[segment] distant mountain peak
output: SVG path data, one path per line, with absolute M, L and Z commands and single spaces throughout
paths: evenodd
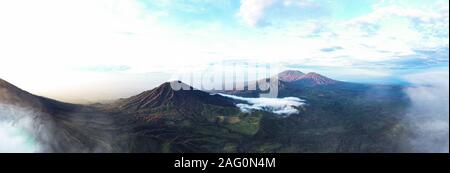
M 287 70 L 285 71 L 284 71 L 278 74 L 278 76 L 279 80 L 287 82 L 297 81 L 297 80 L 301 79 L 302 76 L 305 75 L 303 72 L 296 70 Z
M 315 72 L 310 72 L 306 74 L 305 74 L 304 78 L 310 78 L 319 77 L 323 78 L 324 76 Z
M 302 76 L 299 80 L 306 82 L 312 85 L 323 85 L 334 84 L 338 82 L 338 81 L 331 79 L 320 74 L 314 72 L 310 72 Z
M 287 82 L 291 82 L 302 83 L 310 85 L 324 85 L 337 83 L 337 81 L 324 76 L 315 72 L 311 72 L 306 74 L 300 71 L 296 70 L 287 70 L 278 74 L 278 77 L 280 81 Z
M 195 89 L 191 86 L 179 80 L 174 80 L 176 81 L 172 81 L 166 82 L 160 85 L 158 88 L 163 88 L 165 89 L 177 91 L 182 90 L 193 90 Z

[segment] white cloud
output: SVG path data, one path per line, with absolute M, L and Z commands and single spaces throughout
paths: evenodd
M 235 105 L 240 108 L 242 112 L 251 112 L 255 110 L 260 110 L 269 111 L 279 115 L 288 115 L 295 114 L 299 113 L 298 108 L 304 105 L 305 105 L 304 100 L 296 97 L 274 98 L 248 98 L 230 95 L 224 94 L 220 94 L 220 95 L 231 98 L 237 100 L 247 102 L 245 103 L 240 103 Z
M 309 6 L 313 6 L 316 4 L 312 1 L 314 0 L 283 0 L 283 5 L 288 6 L 297 6 L 302 7 Z
M 17 127 L 17 124 L 10 122 L 0 122 L 0 153 L 28 153 L 37 152 L 39 147 L 35 145 L 33 141 L 32 136 L 28 135 L 19 127 Z
M 37 138 L 38 133 L 43 132 L 43 129 L 36 128 L 36 125 L 33 119 L 36 114 L 32 111 L 14 106 L 8 105 L 0 104 L 0 153 L 24 153 L 39 152 L 44 148 L 38 143 Z
M 448 1 L 444 7 L 441 2 L 430 5 L 433 8 L 417 8 L 405 7 L 398 5 L 391 5 L 375 8 L 374 11 L 366 15 L 361 16 L 346 22 L 349 28 L 359 29 L 362 34 L 366 34 L 372 38 L 376 38 L 382 42 L 375 45 L 382 46 L 385 50 L 390 47 L 394 50 L 399 49 L 398 45 L 403 44 L 403 47 L 407 47 L 411 49 L 430 49 L 438 47 L 447 46 L 448 48 L 448 22 L 449 20 Z M 385 45 L 394 42 L 394 45 Z M 401 46 L 400 50 L 405 50 Z
M 200 27 L 183 28 L 183 24 L 162 21 L 160 17 L 167 19 L 177 14 L 161 15 L 166 7 L 171 5 L 172 1 L 162 0 L 162 10 L 156 11 L 147 10 L 140 2 L 123 0 L 75 1 L 52 0 L 19 0 L 15 1 L 0 1 L 0 77 L 34 93 L 55 97 L 51 92 L 58 90 L 58 94 L 65 93 L 73 93 L 74 97 L 78 95 L 94 95 L 98 92 L 115 98 L 118 90 L 137 84 L 142 85 L 138 90 L 148 89 L 165 80 L 157 81 L 144 73 L 155 72 L 171 73 L 175 71 L 196 69 L 207 66 L 211 62 L 233 59 L 257 60 L 261 62 L 288 62 L 310 66 L 340 67 L 355 68 L 360 64 L 368 64 L 399 59 L 415 54 L 414 49 L 432 50 L 437 47 L 448 47 L 448 8 L 441 4 L 435 11 L 408 8 L 395 12 L 398 7 L 381 7 L 365 17 L 356 20 L 374 21 L 379 26 L 374 28 L 377 32 L 371 33 L 360 25 L 349 25 L 345 21 L 304 19 L 300 20 L 290 20 L 283 23 L 281 18 L 275 25 L 262 28 L 254 27 L 228 27 L 228 23 L 210 22 Z M 247 24 L 253 26 L 265 21 L 267 12 L 273 8 L 288 8 L 297 10 L 296 6 L 306 7 L 316 2 L 309 0 L 242 0 L 238 15 Z M 131 68 L 125 71 L 100 74 L 78 70 L 102 65 L 115 66 L 126 66 Z M 135 74 L 139 76 L 134 79 L 154 81 L 153 85 L 143 82 L 131 82 L 125 78 L 129 78 Z M 333 52 L 324 52 L 320 49 L 338 46 L 343 48 Z M 417 28 L 411 25 L 414 20 L 421 21 Z M 90 92 L 80 94 L 78 90 L 90 88 Z M 230 15 L 235 15 L 236 11 L 229 10 Z M 391 16 L 380 13 L 389 12 Z M 108 87 L 111 91 L 102 90 Z
M 274 7 L 282 7 L 280 8 L 296 6 L 297 7 L 303 7 L 312 6 L 316 5 L 310 0 L 240 0 L 240 8 L 238 13 L 236 14 L 240 17 L 241 17 L 245 24 L 249 25 L 250 26 L 257 26 L 264 23 L 267 11 Z
M 146 78 L 142 73 L 155 72 L 165 72 L 197 62 L 185 58 L 200 56 L 198 52 L 199 45 L 194 43 L 188 43 L 190 39 L 181 36 L 170 28 L 166 28 L 156 22 L 156 18 L 147 12 L 145 8 L 136 1 L 116 0 L 102 0 L 98 1 L 82 0 L 78 1 L 44 0 L 38 2 L 31 0 L 18 0 L 16 1 L 0 1 L 0 50 L 0 77 L 9 81 L 31 92 L 55 98 L 73 101 L 74 99 L 59 95 L 63 93 L 72 93 L 76 99 L 83 99 L 79 95 L 100 95 L 94 93 L 102 93 L 103 97 L 108 95 L 117 98 L 117 90 L 123 90 L 124 85 L 140 84 L 141 88 L 150 89 L 152 85 L 141 85 Z M 106 64 L 116 66 L 130 66 L 129 70 L 119 73 L 98 74 L 79 70 L 88 67 L 97 66 Z M 136 79 L 140 78 L 140 82 L 127 83 Z M 88 89 L 88 91 L 80 93 L 81 88 Z M 166 80 L 162 79 L 153 85 Z M 129 76 L 120 78 L 118 76 Z M 105 87 L 110 89 L 105 91 Z M 129 75 L 120 73 L 129 73 Z
M 241 4 L 240 9 L 238 15 L 243 19 L 245 23 L 251 26 L 255 26 L 259 24 L 261 21 L 262 18 L 263 20 L 265 10 L 276 2 L 278 0 L 241 0 Z
M 407 142 L 411 145 L 415 152 L 440 152 L 449 153 L 449 75 L 448 71 L 430 71 L 406 76 L 405 78 L 415 86 L 406 89 L 405 91 L 408 95 L 411 101 L 411 107 L 409 107 L 405 121 L 411 125 L 410 126 L 414 133 L 411 138 L 409 138 Z
M 384 7 L 376 8 L 373 12 L 363 16 L 357 18 L 350 22 L 351 24 L 359 23 L 372 24 L 376 24 L 381 20 L 392 17 L 404 17 L 409 18 L 416 19 L 422 22 L 430 22 L 433 20 L 440 19 L 445 14 L 437 12 L 429 12 L 417 9 L 405 8 L 400 7 L 396 6 L 387 6 L 389 7 Z

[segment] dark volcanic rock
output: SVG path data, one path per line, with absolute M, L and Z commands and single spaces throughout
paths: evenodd
M 171 87 L 171 82 L 167 82 L 154 89 L 150 90 L 129 98 L 120 101 L 118 107 L 123 110 L 132 111 L 143 111 L 165 106 L 174 106 L 178 108 L 196 108 L 204 104 L 229 107 L 233 106 L 232 100 L 222 96 L 218 95 L 212 95 L 206 92 L 198 90 L 179 81 L 174 81 L 172 84 L 175 82 L 182 86 L 180 90 L 176 90 Z

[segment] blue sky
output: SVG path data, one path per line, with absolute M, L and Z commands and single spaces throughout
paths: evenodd
M 401 82 L 404 75 L 423 72 L 448 70 L 449 51 L 449 0 L 443 0 L 299 0 L 92 0 L 69 1 L 43 0 L 38 2 L 30 0 L 0 1 L 0 61 L 0 77 L 38 94 L 59 98 L 70 91 L 75 94 L 66 97 L 74 98 L 81 94 L 116 97 L 129 95 L 130 85 L 134 92 L 151 88 L 177 74 L 206 69 L 210 63 L 255 61 L 281 65 L 283 69 L 293 68 L 308 72 L 315 71 L 340 80 L 361 82 L 392 83 Z

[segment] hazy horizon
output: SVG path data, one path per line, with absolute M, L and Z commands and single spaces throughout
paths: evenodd
M 180 0 L 0 0 L 0 94 L 0 152 L 85 153 L 449 153 L 449 0 Z M 224 158 L 224 160 L 208 158 L 213 166 L 234 163 L 233 168 L 244 167 L 244 161 L 251 164 L 252 160 Z M 196 166 L 199 160 L 186 157 L 184 165 Z
M 155 87 L 179 74 L 207 71 L 213 63 L 224 63 L 229 64 L 250 62 L 266 63 L 279 65 L 281 69 L 295 69 L 307 72 L 316 72 L 337 80 L 365 83 L 400 84 L 407 82 L 407 76 L 431 72 L 448 72 L 449 48 L 449 2 L 445 0 L 426 1 L 414 0 L 387 1 L 361 0 L 344 3 L 337 1 L 303 0 L 249 0 L 185 1 L 165 0 L 149 1 L 145 0 L 57 1 L 50 0 L 38 1 L 19 0 L 0 2 L 0 39 L 0 77 L 31 93 L 69 102 L 91 102 L 127 97 Z M 256 69 L 243 65 L 233 71 L 251 71 Z

